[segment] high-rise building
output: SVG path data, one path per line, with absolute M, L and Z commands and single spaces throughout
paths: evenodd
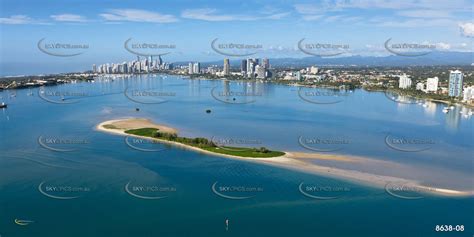
M 457 70 L 456 71 L 452 71 L 450 72 L 449 81 L 449 86 L 448 95 L 454 97 L 458 97 L 462 95 L 463 85 L 463 75 L 461 71 Z
M 427 81 L 426 88 L 426 92 L 437 92 L 438 88 L 438 85 L 439 81 L 438 77 L 433 77 L 435 78 L 428 78 Z
M 315 66 L 311 66 L 310 70 L 309 71 L 310 74 L 317 74 L 319 70 L 319 68 Z
M 193 65 L 194 64 L 190 62 L 188 65 L 188 74 L 194 74 L 193 69 L 194 69 Z
M 197 62 L 193 64 L 193 71 L 195 74 L 199 74 L 200 72 L 200 64 L 201 63 Z
M 244 77 L 247 73 L 247 60 L 242 60 L 241 63 L 241 72 Z
M 257 75 L 257 78 L 262 79 L 264 79 L 266 76 L 266 70 L 263 66 L 259 65 L 258 64 L 255 68 L 255 71 Z
M 229 59 L 225 58 L 227 59 L 224 59 L 223 72 L 224 75 L 230 75 L 230 64 Z
M 267 58 L 263 58 L 262 63 L 263 68 L 265 69 L 269 69 L 270 67 L 269 59 Z
M 96 64 L 93 64 L 92 69 L 92 70 L 95 74 L 97 71 L 97 69 Z
M 412 84 L 412 80 L 405 74 L 404 75 L 400 75 L 399 78 L 399 88 L 403 89 L 410 88 Z

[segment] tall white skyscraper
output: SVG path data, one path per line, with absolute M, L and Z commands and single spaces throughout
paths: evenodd
M 400 75 L 399 78 L 400 78 L 399 81 L 399 88 L 403 89 L 410 88 L 412 84 L 412 80 L 405 74 L 404 75 Z
M 435 78 L 429 78 L 427 79 L 426 90 L 428 92 L 437 92 L 438 89 L 438 85 L 439 81 L 438 77 L 433 77 Z
M 450 72 L 449 81 L 449 86 L 448 95 L 454 97 L 458 97 L 462 95 L 463 85 L 463 75 L 461 71 L 457 70 L 456 71 L 452 71 Z
M 193 63 L 190 62 L 188 66 L 188 74 L 194 74 L 193 68 L 194 69 Z
M 193 71 L 195 74 L 199 74 L 200 72 L 200 64 L 201 63 L 197 62 L 193 64 Z
M 224 75 L 230 75 L 230 64 L 229 59 L 225 58 L 227 59 L 224 59 L 223 72 Z

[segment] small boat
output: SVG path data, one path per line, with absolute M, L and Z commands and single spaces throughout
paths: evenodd
M 23 220 L 15 219 L 14 222 L 19 225 L 24 226 L 28 225 L 32 223 L 34 223 L 34 221 L 28 220 Z
M 7 104 L 3 102 L 0 104 L 0 108 L 7 108 Z
M 449 112 L 449 108 L 445 107 L 447 108 L 445 108 L 441 111 L 444 113 L 448 113 Z

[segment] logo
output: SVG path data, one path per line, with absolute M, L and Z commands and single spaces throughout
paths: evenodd
M 255 98 L 263 96 L 263 94 L 258 92 L 234 91 L 231 90 L 226 88 L 224 91 L 216 91 L 218 85 L 211 90 L 211 96 L 216 100 L 223 103 L 232 104 L 247 104 L 256 102 Z
M 385 137 L 385 143 L 389 148 L 397 151 L 406 152 L 419 152 L 429 150 L 435 143 L 436 142 L 432 139 L 421 138 L 399 137 L 395 137 L 389 134 Z
M 263 46 L 259 44 L 254 44 L 232 43 L 217 43 L 218 39 L 219 38 L 215 38 L 211 43 L 211 48 L 216 52 L 222 55 L 234 57 L 244 57 L 253 55 L 263 48 Z
M 426 192 L 431 192 L 436 191 L 436 188 L 426 187 L 422 187 L 415 185 L 409 184 L 405 182 L 388 182 L 385 186 L 385 191 L 390 195 L 397 198 L 409 200 L 413 200 L 425 198 L 421 195 L 421 193 Z
M 336 104 L 341 102 L 344 101 L 344 97 L 350 95 L 350 92 L 345 91 L 341 92 L 341 90 L 335 90 L 321 89 L 311 88 L 311 90 L 307 90 L 309 89 L 305 87 L 300 87 L 298 90 L 298 96 L 303 100 L 310 103 L 323 105 L 328 104 Z
M 386 98 L 397 103 L 406 104 L 417 104 L 418 102 L 418 100 L 412 98 L 412 97 L 404 95 L 398 92 L 394 91 L 384 91 L 384 94 Z
M 220 197 L 227 199 L 236 200 L 240 200 L 249 199 L 255 197 L 257 193 L 262 192 L 263 192 L 263 188 L 259 187 L 255 187 L 242 185 L 218 185 L 218 184 L 217 180 L 212 186 L 211 188 L 213 193 Z
M 91 192 L 91 189 L 87 187 L 77 186 L 55 185 L 45 185 L 45 182 L 41 182 L 38 187 L 38 191 L 45 196 L 53 199 L 66 200 L 76 199 L 82 196 L 81 193 Z
M 298 46 L 299 50 L 306 54 L 315 56 L 324 57 L 331 57 L 340 55 L 347 52 L 348 48 L 349 50 L 349 45 L 345 44 L 341 44 L 321 43 L 302 43 L 305 41 L 305 37 L 298 42 Z
M 127 146 L 128 146 L 133 149 L 144 152 L 157 152 L 167 150 L 168 148 L 167 146 L 155 140 L 151 139 L 147 139 L 139 138 L 132 136 L 126 136 L 124 140 Z
M 171 186 L 155 185 L 131 185 L 131 181 L 129 181 L 125 186 L 125 191 L 130 195 L 136 198 L 148 200 L 155 200 L 167 198 L 169 193 L 176 192 L 177 190 L 176 188 Z M 162 195 L 165 194 L 167 195 Z
M 38 144 L 42 147 L 49 150 L 57 152 L 71 152 L 77 150 L 76 147 L 79 145 L 83 145 L 91 143 L 88 140 L 82 139 L 67 138 L 53 137 L 47 137 L 39 136 L 37 140 Z
M 299 144 L 304 148 L 310 150 L 318 152 L 334 152 L 343 149 L 343 145 L 351 144 L 349 140 L 344 138 L 330 138 L 310 137 L 306 137 L 300 136 L 298 139 Z
M 89 45 L 85 44 L 77 44 L 65 43 L 46 41 L 46 38 L 43 38 L 38 41 L 37 46 L 40 51 L 44 53 L 52 56 L 63 57 L 68 57 L 77 56 L 82 54 L 86 51 L 85 50 L 89 49 Z
M 298 187 L 300 193 L 309 198 L 321 200 L 331 200 L 340 198 L 346 193 L 350 191 L 351 191 L 351 189 L 347 187 L 334 186 L 324 185 L 305 185 L 304 182 L 301 182 Z
M 88 95 L 87 93 L 83 92 L 74 92 L 52 91 L 46 90 L 42 88 L 38 90 L 38 95 L 41 99 L 50 103 L 57 104 L 72 104 L 80 102 L 77 98 L 83 97 L 87 97 Z
M 124 92 L 125 97 L 134 102 L 142 104 L 159 104 L 163 103 L 168 102 L 168 98 L 176 97 L 176 93 L 174 92 L 155 91 L 152 89 L 136 89 L 130 90 L 128 87 Z
M 432 52 L 436 47 L 435 45 L 431 44 L 426 44 L 408 43 L 390 44 L 391 39 L 393 38 L 389 38 L 384 44 L 385 49 L 389 52 L 396 55 L 400 56 L 411 57 L 423 56 L 428 54 Z
M 172 44 L 154 43 L 131 43 L 132 39 L 131 37 L 124 42 L 124 48 L 129 52 L 136 55 L 148 57 L 151 56 L 161 56 L 166 55 L 171 53 L 171 51 L 176 49 L 176 45 Z

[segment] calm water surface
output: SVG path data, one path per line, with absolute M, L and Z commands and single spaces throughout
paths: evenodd
M 307 93 L 309 89 L 255 82 L 251 83 L 188 79 L 175 76 L 152 75 L 126 78 L 102 78 L 95 81 L 32 89 L 1 91 L 0 96 L 10 107 L 0 111 L 0 233 L 1 237 L 22 236 L 306 236 L 473 236 L 474 199 L 426 196 L 411 200 L 393 197 L 382 189 L 365 187 L 358 184 L 251 163 L 226 159 L 155 144 L 134 143 L 139 147 L 158 151 L 146 152 L 135 149 L 126 144 L 124 138 L 95 131 L 93 127 L 105 120 L 126 117 L 145 117 L 178 129 L 183 136 L 217 137 L 224 140 L 240 141 L 247 146 L 263 146 L 277 150 L 311 152 L 322 149 L 331 154 L 348 154 L 397 163 L 411 168 L 406 170 L 382 170 L 360 165 L 353 166 L 327 161 L 310 161 L 318 164 L 378 173 L 400 175 L 419 180 L 428 185 L 473 190 L 473 118 L 463 117 L 464 108 L 456 107 L 446 115 L 442 111 L 444 104 L 396 103 L 383 93 L 370 93 L 360 90 L 334 96 L 333 92 L 320 89 L 318 96 Z M 311 194 L 334 198 L 324 200 L 306 196 L 298 189 L 302 183 L 315 187 L 331 187 Z M 435 225 L 464 225 L 464 232 L 435 233 Z M 23 226 L 14 223 L 14 219 L 34 221 Z M 327 142 L 309 144 L 301 141 L 318 140 Z M 397 143 L 402 138 L 416 143 Z M 224 198 L 216 193 L 238 198 Z M 153 91 L 153 95 L 138 92 Z M 226 230 L 225 219 L 230 223 Z

